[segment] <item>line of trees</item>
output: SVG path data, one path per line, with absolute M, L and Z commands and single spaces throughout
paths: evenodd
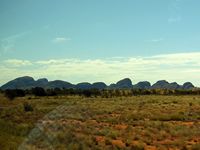
M 150 89 L 146 90 L 142 89 L 104 89 L 103 90 L 97 89 L 84 89 L 86 90 L 80 89 L 62 89 L 58 88 L 52 89 L 44 89 L 40 87 L 36 87 L 28 90 L 17 89 L 1 91 L 2 92 L 6 95 L 5 96 L 12 100 L 16 97 L 22 97 L 26 95 L 45 96 L 50 96 L 65 95 L 69 95 L 73 96 L 77 95 L 87 97 L 99 97 L 99 96 L 103 98 L 117 97 L 126 96 L 126 97 L 140 95 L 200 95 L 200 89 L 188 90 L 178 90 L 158 89 Z

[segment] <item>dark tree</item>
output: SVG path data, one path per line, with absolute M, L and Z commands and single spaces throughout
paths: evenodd
M 39 87 L 36 87 L 32 89 L 32 94 L 34 94 L 36 96 L 46 96 L 47 95 L 45 90 L 43 88 Z
M 18 89 L 8 89 L 6 90 L 5 91 L 5 95 L 8 99 L 12 100 L 16 97 L 24 97 L 25 95 L 25 94 L 24 90 Z
M 46 95 L 49 96 L 57 96 L 59 94 L 57 93 L 56 92 L 54 89 L 49 89 L 46 91 Z
M 90 90 L 83 90 L 82 93 L 85 97 L 91 97 L 92 93 Z

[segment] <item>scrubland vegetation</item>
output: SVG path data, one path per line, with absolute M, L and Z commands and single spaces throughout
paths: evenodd
M 192 91 L 147 90 L 76 90 L 68 89 L 62 90 L 58 89 L 52 90 L 37 89 L 35 89 L 23 91 L 23 90 L 2 91 L 0 95 L 0 149 L 69 149 L 75 150 L 81 149 L 85 150 L 89 149 L 93 150 L 116 149 L 139 150 L 154 150 L 158 149 L 163 150 L 174 150 L 178 149 L 183 150 L 200 150 L 200 96 L 198 90 Z

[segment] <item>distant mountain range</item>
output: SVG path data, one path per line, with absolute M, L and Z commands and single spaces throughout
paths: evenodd
M 140 82 L 134 85 L 133 85 L 131 80 L 128 78 L 123 79 L 114 84 L 107 85 L 103 82 L 96 82 L 92 84 L 87 82 L 77 83 L 79 84 L 74 84 L 64 81 L 61 80 L 49 81 L 45 78 L 34 80 L 32 77 L 26 76 L 22 77 L 20 77 L 10 81 L 2 86 L 1 87 L 2 90 L 11 89 L 28 89 L 36 87 L 41 87 L 46 89 L 61 88 L 70 89 L 68 88 L 81 89 L 90 89 L 94 88 L 99 89 L 172 89 L 170 90 L 179 89 L 184 89 L 186 90 L 195 88 L 193 84 L 191 82 L 187 82 L 182 85 L 177 84 L 176 82 L 170 83 L 165 80 L 161 80 L 156 82 L 155 84 L 151 85 L 151 83 L 147 81 Z

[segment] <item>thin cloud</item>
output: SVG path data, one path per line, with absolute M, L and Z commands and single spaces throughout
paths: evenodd
M 27 60 L 11 59 L 7 59 L 9 60 L 5 60 L 4 63 L 5 64 L 9 66 L 10 67 L 18 67 L 29 66 L 33 64 L 29 61 Z
M 5 53 L 9 51 L 14 50 L 16 42 L 16 41 L 30 33 L 32 31 L 28 31 L 24 32 L 12 35 L 8 37 L 6 37 L 0 40 L 0 50 L 1 52 L 5 52 Z
M 51 29 L 50 28 L 50 25 L 48 24 L 49 25 L 44 25 L 42 28 L 42 29 L 47 30 Z
M 169 54 L 157 55 L 146 57 L 128 57 L 118 58 L 96 59 L 89 59 L 85 60 L 77 59 L 56 59 L 35 61 L 21 60 L 7 60 L 1 63 L 0 67 L 3 74 L 0 74 L 0 82 L 4 84 L 7 80 L 9 74 L 10 80 L 19 76 L 29 75 L 37 78 L 42 77 L 46 77 L 52 80 L 58 79 L 65 80 L 75 83 L 85 81 L 91 82 L 100 81 L 104 81 L 108 84 L 115 82 L 121 78 L 128 77 L 132 79 L 134 83 L 140 81 L 147 80 L 153 83 L 161 79 L 165 79 L 171 82 L 175 81 L 181 83 L 181 84 L 186 81 L 191 81 L 196 85 L 200 86 L 200 78 L 199 74 L 200 70 L 200 52 L 196 52 L 192 53 L 185 53 Z
M 171 23 L 180 22 L 182 18 L 180 17 L 182 16 L 177 16 L 179 17 L 172 17 L 168 19 L 168 23 Z
M 168 23 L 172 24 L 173 23 L 180 22 L 182 20 L 181 9 L 181 4 L 182 0 L 175 0 L 171 2 L 169 6 L 169 8 L 170 16 L 167 21 L 168 21 Z
M 61 37 L 55 37 L 57 38 L 53 39 L 53 42 L 56 43 L 64 43 L 71 40 L 71 38 Z

